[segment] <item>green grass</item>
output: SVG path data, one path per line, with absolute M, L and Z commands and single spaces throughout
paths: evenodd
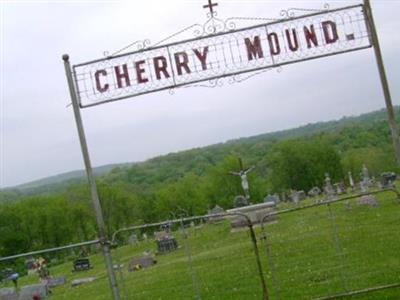
M 268 244 L 271 255 L 267 257 L 264 241 L 260 240 L 262 229 L 256 228 L 264 274 L 272 299 L 301 299 L 310 299 L 342 293 L 346 290 L 355 290 L 400 282 L 400 205 L 391 193 L 378 195 L 379 207 L 375 208 L 358 206 L 356 200 L 349 202 L 350 208 L 343 203 L 332 204 L 330 208 L 323 206 L 281 215 L 273 222 L 266 226 Z M 130 295 L 125 299 L 150 300 L 164 300 L 195 299 L 196 292 L 204 299 L 263 299 L 253 248 L 249 234 L 246 230 L 232 232 L 228 221 L 218 225 L 204 224 L 197 228 L 187 228 L 188 239 L 184 239 L 180 231 L 175 232 L 180 248 L 176 251 L 169 254 L 157 256 L 158 263 L 154 266 L 137 272 L 128 273 L 127 268 L 130 259 L 141 255 L 146 250 L 156 250 L 156 243 L 151 240 L 132 246 L 123 246 L 113 251 L 114 263 L 124 263 L 124 270 L 117 273 L 122 295 Z M 98 278 L 95 282 L 78 287 L 72 288 L 69 283 L 63 287 L 54 288 L 51 299 L 92 299 L 99 300 L 111 298 L 102 256 L 96 254 L 90 258 L 94 268 L 88 271 L 77 273 L 71 273 L 72 263 L 63 264 L 50 269 L 52 276 L 66 276 L 69 282 L 73 279 L 94 276 Z M 400 289 L 392 289 L 350 298 L 359 300 L 376 299 L 400 300 Z M 20 279 L 20 286 L 38 281 L 37 276 L 27 276 Z M 188 261 L 188 252 L 192 257 L 192 266 Z

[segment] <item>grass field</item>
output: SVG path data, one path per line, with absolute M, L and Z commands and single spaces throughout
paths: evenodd
M 279 215 L 276 221 L 266 225 L 267 239 L 262 241 L 261 227 L 256 228 L 264 275 L 272 299 L 310 299 L 342 293 L 348 290 L 355 290 L 400 282 L 400 204 L 391 192 L 377 196 L 379 207 L 357 206 L 357 200 L 317 207 Z M 217 224 L 204 224 L 200 226 L 187 228 L 187 239 L 178 231 L 174 233 L 181 248 L 169 254 L 156 256 L 158 261 L 155 266 L 135 272 L 129 273 L 126 268 L 131 258 L 139 256 L 146 250 L 157 250 L 154 240 L 143 241 L 136 245 L 124 246 L 113 251 L 114 264 L 124 264 L 123 272 L 117 272 L 121 292 L 126 299 L 148 300 L 209 299 L 262 299 L 262 292 L 253 248 L 248 230 L 232 231 L 229 222 Z M 100 300 L 112 299 L 102 257 L 98 254 L 90 257 L 94 269 L 79 273 L 71 273 L 72 263 L 63 264 L 50 269 L 52 276 L 66 276 L 69 282 L 73 279 L 92 276 L 98 277 L 95 282 L 72 288 L 69 283 L 65 286 L 54 288 L 51 299 L 91 299 Z M 350 298 L 353 299 L 400 299 L 400 289 L 393 289 Z M 33 275 L 21 278 L 20 286 L 27 284 L 38 282 L 37 276 Z M 267 242 L 270 255 L 267 255 L 265 242 Z

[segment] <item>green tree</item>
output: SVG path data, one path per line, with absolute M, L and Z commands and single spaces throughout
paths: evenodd
M 327 171 L 334 181 L 341 180 L 343 175 L 340 156 L 337 150 L 326 142 L 319 138 L 306 141 L 298 140 L 291 140 L 278 143 L 274 146 L 267 159 L 268 165 L 270 169 L 269 179 L 271 183 L 274 192 L 280 192 L 292 189 L 308 191 L 314 186 L 323 186 L 324 175 Z

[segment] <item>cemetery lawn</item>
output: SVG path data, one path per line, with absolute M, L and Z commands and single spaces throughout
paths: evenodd
M 261 227 L 256 227 L 259 248 L 268 289 L 273 300 L 279 294 L 281 299 L 311 299 L 345 292 L 344 288 L 355 290 L 400 282 L 400 205 L 392 192 L 376 196 L 380 207 L 358 207 L 356 200 L 345 203 L 332 204 L 330 208 L 323 206 L 278 216 L 277 221 L 266 226 L 271 255 L 268 259 L 264 242 L 261 238 Z M 201 299 L 194 295 L 199 294 L 202 299 L 263 299 L 254 254 L 248 230 L 231 231 L 229 221 L 218 224 L 209 224 L 187 229 L 188 238 L 184 239 L 180 231 L 174 233 L 180 247 L 177 251 L 156 257 L 158 262 L 155 266 L 135 272 L 130 273 L 126 270 L 131 258 L 143 255 L 144 250 L 156 250 L 156 243 L 151 240 L 113 250 L 114 264 L 124 264 L 122 273 L 117 271 L 117 275 L 122 295 L 130 295 L 122 299 L 155 300 Z M 94 254 L 90 259 L 94 268 L 88 271 L 72 273 L 72 262 L 50 268 L 51 276 L 67 276 L 68 283 L 64 286 L 53 288 L 52 300 L 64 299 L 75 300 L 83 299 L 108 300 L 111 296 L 102 257 Z M 352 299 L 400 299 L 400 289 L 396 288 L 351 298 Z M 95 282 L 72 288 L 69 284 L 73 279 L 96 276 Z M 39 282 L 36 275 L 20 278 L 19 286 Z M 271 260 L 275 271 L 275 280 L 271 273 Z M 188 253 L 190 253 L 192 264 L 188 263 Z

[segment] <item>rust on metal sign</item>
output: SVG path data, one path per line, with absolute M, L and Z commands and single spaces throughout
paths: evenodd
M 158 91 L 174 88 L 223 77 L 281 66 L 287 64 L 354 51 L 371 47 L 371 40 L 363 5 L 349 7 L 306 15 L 241 29 L 233 30 L 192 39 L 101 59 L 74 66 L 74 75 L 81 108 Z M 217 4 L 210 2 L 210 9 Z

